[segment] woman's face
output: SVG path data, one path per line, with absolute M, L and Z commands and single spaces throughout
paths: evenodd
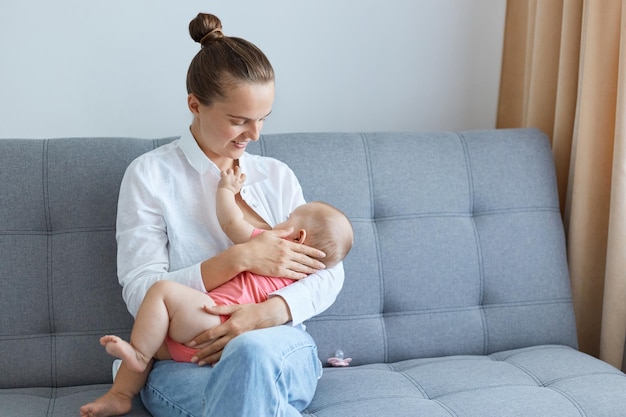
M 188 105 L 194 115 L 194 119 L 191 126 L 191 131 L 203 152 L 222 170 L 233 167 L 234 160 L 238 159 L 244 152 L 248 143 L 259 139 L 261 129 L 266 118 L 271 112 L 274 99 L 274 82 L 269 83 L 237 84 L 228 92 L 227 97 L 216 101 L 209 106 L 202 105 L 192 93 L 188 97 Z

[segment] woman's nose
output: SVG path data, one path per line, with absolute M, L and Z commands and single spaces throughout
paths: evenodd
M 250 139 L 255 141 L 259 140 L 261 131 L 263 126 L 263 122 L 261 121 L 255 121 L 257 122 L 253 122 L 251 127 L 249 131 L 249 137 Z

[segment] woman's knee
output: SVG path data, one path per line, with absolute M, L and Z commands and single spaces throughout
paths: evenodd
M 267 355 L 266 354 L 270 348 L 263 338 L 259 338 L 256 331 L 249 331 L 242 334 L 231 340 L 227 345 L 224 351 L 224 354 L 229 354 L 236 355 L 241 360 L 250 359 L 254 360 Z
M 317 348 L 312 338 L 304 331 L 287 326 L 278 326 L 273 328 L 256 330 L 243 333 L 229 342 L 224 351 L 224 355 L 231 355 L 236 356 L 238 360 L 254 362 L 258 361 L 262 358 L 263 361 L 273 361 L 282 362 L 287 357 L 299 351 L 306 351 L 313 357 L 317 358 Z

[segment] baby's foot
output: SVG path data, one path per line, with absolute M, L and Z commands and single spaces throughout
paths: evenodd
M 143 354 L 137 350 L 129 343 L 117 336 L 109 335 L 101 337 L 100 341 L 101 345 L 105 346 L 108 353 L 122 360 L 131 371 L 138 372 L 143 372 L 146 368 L 150 360 L 145 358 Z
M 80 409 L 81 417 L 105 417 L 122 415 L 130 412 L 132 405 L 131 400 L 129 397 L 109 391 L 103 396 L 92 402 L 82 406 Z

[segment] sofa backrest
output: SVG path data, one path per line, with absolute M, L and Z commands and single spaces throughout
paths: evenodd
M 30 139 L 0 140 L 0 266 L 0 347 L 4 360 L 0 361 L 0 388 L 21 387 L 52 387 L 111 382 L 111 357 L 99 347 L 98 338 L 104 334 L 115 333 L 128 337 L 133 321 L 123 302 L 116 274 L 115 218 L 119 185 L 127 165 L 137 156 L 163 143 L 157 140 L 81 138 L 40 140 Z
M 356 243 L 345 261 L 346 278 L 343 290 L 332 308 L 307 323 L 323 361 L 340 348 L 358 364 L 457 354 L 483 354 L 510 348 L 552 343 L 577 345 L 561 220 L 556 193 L 552 156 L 546 136 L 535 130 L 491 130 L 455 133 L 312 133 L 266 135 L 248 151 L 271 156 L 288 163 L 299 177 L 307 200 L 324 200 L 339 207 L 352 219 Z M 122 301 L 115 269 L 115 218 L 118 187 L 127 164 L 138 155 L 173 139 L 86 138 L 39 140 L 0 140 L 0 349 L 7 359 L 0 363 L 0 388 L 31 386 L 63 386 L 110 382 L 111 359 L 97 343 L 101 334 L 114 333 L 127 337 L 133 322 Z
M 458 354 L 483 354 L 520 347 L 552 343 L 573 346 L 577 344 L 563 229 L 557 194 L 553 157 L 547 137 L 534 129 L 412 133 L 371 133 L 289 134 L 268 136 L 248 149 L 283 160 L 294 170 L 302 185 L 306 199 L 328 201 L 349 214 L 355 230 L 355 244 L 344 263 L 346 276 L 343 290 L 331 308 L 307 323 L 307 329 L 317 342 L 319 354 L 324 363 L 338 348 L 353 359 L 352 365 Z

